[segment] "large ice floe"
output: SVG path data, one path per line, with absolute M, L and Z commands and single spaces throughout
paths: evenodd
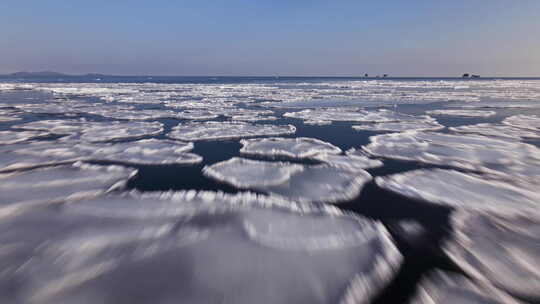
M 538 262 L 540 258 L 540 217 L 538 212 L 477 212 L 459 211 L 452 216 L 451 224 L 455 232 L 453 239 L 448 241 L 443 249 L 453 261 L 471 277 L 482 282 L 488 282 L 496 287 L 517 298 L 532 303 L 538 303 L 540 299 L 540 273 L 538 269 Z
M 0 264 L 3 271 L 0 276 L 0 302 L 12 302 L 49 304 L 56 303 L 106 304 L 123 303 L 266 303 L 368 303 L 394 278 L 402 258 L 381 223 L 361 217 L 346 214 L 332 207 L 294 203 L 247 193 L 234 195 L 212 192 L 188 192 L 111 195 L 62 205 L 56 208 L 36 208 L 0 221 Z
M 375 180 L 378 186 L 411 198 L 452 207 L 479 210 L 498 210 L 502 211 L 521 210 L 534 210 L 539 208 L 540 193 L 534 190 L 534 186 L 520 183 L 516 186 L 504 181 L 493 179 L 478 175 L 464 173 L 453 170 L 437 169 L 428 170 L 422 169 L 376 178 Z
M 246 137 L 267 136 L 272 136 L 292 134 L 296 133 L 296 128 L 292 125 L 282 125 L 256 124 L 244 122 L 219 122 L 211 121 L 209 122 L 198 122 L 182 123 L 172 129 L 172 131 L 167 135 L 171 138 L 187 141 L 210 140 L 222 140 Z
M 359 125 L 353 125 L 352 128 L 358 131 L 372 131 L 376 132 L 381 131 L 400 132 L 407 131 L 433 131 L 440 130 L 444 128 L 444 126 L 435 121 L 410 121 L 396 122 L 378 123 L 374 123 Z
M 295 158 L 304 158 L 313 156 L 319 153 L 326 153 L 337 154 L 341 153 L 341 149 L 329 143 L 313 138 L 300 137 L 296 138 L 269 138 L 257 139 L 241 140 L 240 142 L 243 146 L 240 151 L 240 153 L 269 156 L 285 156 Z
M 51 134 L 47 132 L 31 131 L 15 131 L 8 130 L 4 131 L 0 131 L 0 145 L 13 144 L 24 142 L 34 139 L 47 136 Z
M 63 135 L 67 135 L 76 133 L 82 131 L 86 125 L 92 123 L 80 118 L 79 120 L 44 120 L 34 121 L 13 126 L 13 128 L 19 129 L 41 131 L 46 131 L 50 132 L 54 134 Z
M 540 138 L 540 132 L 521 128 L 512 126 L 505 124 L 481 123 L 481 124 L 458 126 L 460 127 L 452 127 L 448 129 L 452 131 L 460 133 L 471 133 L 483 135 L 491 137 L 498 137 L 514 139 L 518 139 L 534 138 L 532 139 Z
M 112 161 L 117 162 L 148 165 L 173 164 L 189 164 L 198 163 L 203 160 L 200 156 L 187 152 L 193 149 L 193 143 L 187 143 L 178 141 L 151 139 L 145 139 L 131 142 L 109 143 L 48 142 L 29 145 L 12 151 L 15 154 L 27 155 L 33 157 L 47 157 L 58 160 L 66 160 L 70 159 L 75 160 Z
M 252 160 L 235 157 L 229 160 L 205 167 L 202 172 L 207 176 L 243 189 L 251 189 L 268 193 L 271 195 L 283 197 L 296 201 L 307 202 L 323 202 L 336 203 L 354 198 L 359 194 L 365 183 L 369 182 L 372 178 L 370 174 L 363 170 L 351 170 L 325 164 L 321 165 L 308 166 L 284 162 L 269 162 Z
M 536 132 L 540 132 L 540 116 L 534 115 L 514 115 L 516 116 L 511 116 L 506 118 L 503 120 L 503 124 L 519 128 L 536 131 Z
M 362 171 L 363 169 L 379 167 L 383 165 L 382 161 L 374 159 L 368 158 L 362 151 L 351 149 L 346 151 L 346 155 L 342 155 L 327 153 L 320 153 L 311 158 L 330 165 L 352 171 Z
M 428 116 L 415 116 L 384 109 L 378 110 L 364 110 L 357 108 L 323 108 L 321 109 L 308 109 L 296 112 L 288 112 L 282 115 L 285 117 L 295 118 L 310 121 L 316 120 L 331 121 L 369 122 L 391 122 L 414 121 L 418 122 L 423 121 L 433 122 L 435 120 Z
M 472 110 L 464 109 L 460 110 L 456 109 L 457 110 L 449 109 L 439 109 L 441 110 L 436 110 L 426 111 L 426 114 L 433 115 L 451 116 L 466 117 L 481 117 L 485 118 L 496 115 L 496 111 L 478 110 Z
M 506 175 L 516 175 L 528 177 L 537 176 L 540 171 L 540 150 L 535 146 L 515 141 L 504 140 L 485 136 L 460 134 L 456 135 L 431 132 L 412 132 L 407 132 L 379 135 L 370 137 L 370 143 L 362 148 L 366 151 L 375 156 L 422 162 L 427 163 L 495 173 L 499 172 Z
M 409 303 L 414 304 L 476 304 L 480 303 L 501 304 L 516 304 L 520 303 L 501 291 L 488 284 L 474 281 L 461 274 L 439 271 L 432 271 L 424 276 L 420 283 L 414 296 Z
M 54 203 L 66 200 L 95 195 L 116 189 L 121 189 L 130 178 L 136 174 L 137 170 L 116 166 L 98 166 L 79 163 L 74 163 L 76 164 L 51 167 L 45 167 L 27 171 L 4 173 L 0 174 L 0 191 L 2 194 L 0 197 L 0 218 L 9 215 L 22 209 L 36 205 L 47 203 Z

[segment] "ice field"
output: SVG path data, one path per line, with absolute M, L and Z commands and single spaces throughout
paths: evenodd
M 107 77 L 100 79 L 75 77 L 66 79 L 0 79 L 0 303 L 50 304 L 55 303 L 102 304 L 134 303 L 540 303 L 540 79 L 466 79 L 241 78 Z

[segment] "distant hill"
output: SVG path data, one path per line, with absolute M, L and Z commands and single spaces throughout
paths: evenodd
M 14 77 L 26 78 L 39 77 L 58 77 L 71 76 L 69 75 L 57 72 L 50 71 L 30 72 L 23 71 L 21 72 L 17 72 L 5 75 L 3 76 Z

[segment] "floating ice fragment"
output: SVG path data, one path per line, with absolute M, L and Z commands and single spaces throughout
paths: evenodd
M 455 304 L 459 303 L 466 304 L 486 303 L 495 304 L 516 304 L 520 303 L 501 291 L 488 284 L 479 282 L 475 282 L 460 274 L 440 271 L 433 271 L 425 275 L 422 279 L 415 295 L 410 303 L 413 304 Z
M 484 117 L 484 118 L 496 115 L 496 111 L 468 110 L 452 110 L 448 109 L 450 110 L 436 110 L 426 111 L 427 114 L 434 115 L 454 116 L 467 117 Z
M 289 125 L 255 124 L 243 122 L 192 122 L 184 124 L 180 124 L 172 129 L 172 131 L 167 135 L 171 138 L 187 141 L 208 140 L 223 140 L 236 138 L 262 136 L 273 136 L 290 134 L 294 134 L 296 130 L 295 126 Z
M 313 157 L 315 159 L 330 165 L 352 171 L 362 171 L 363 169 L 379 167 L 384 164 L 379 160 L 371 159 L 364 155 L 359 155 L 352 152 L 354 150 L 349 150 L 346 155 L 340 155 L 324 153 L 319 154 Z
M 123 139 L 134 139 L 152 135 L 157 135 L 163 132 L 163 124 L 156 122 L 112 122 L 106 124 L 88 127 L 83 130 L 80 138 L 84 141 L 93 142 L 102 142 Z
M 540 149 L 528 144 L 477 135 L 456 135 L 431 132 L 405 132 L 399 133 L 379 135 L 370 137 L 371 143 L 363 147 L 365 151 L 376 156 L 415 161 L 489 172 L 501 171 L 508 175 L 513 165 L 522 168 L 522 164 L 540 164 Z
M 524 187 L 517 187 L 503 181 L 491 179 L 482 176 L 462 173 L 454 170 L 435 169 L 426 171 L 422 169 L 383 177 L 377 177 L 375 180 L 378 186 L 383 188 L 411 198 L 452 207 L 479 210 L 514 210 L 537 209 L 540 195 L 531 189 Z
M 71 134 L 79 132 L 88 124 L 92 123 L 85 120 L 40 120 L 13 126 L 13 128 L 29 130 L 46 131 L 56 134 Z
M 454 262 L 470 276 L 475 279 L 482 282 L 488 281 L 496 287 L 521 300 L 534 303 L 540 301 L 540 273 L 537 268 L 540 257 L 540 224 L 538 212 L 528 212 L 524 213 L 516 212 L 505 213 L 497 211 L 491 212 L 473 212 L 461 211 L 454 214 L 450 220 L 455 232 L 454 239 L 448 241 L 444 250 Z
M 335 208 L 290 202 L 246 193 L 235 195 L 211 192 L 184 192 L 106 196 L 64 205 L 60 208 L 35 209 L 0 222 L 1 269 L 0 284 L 0 301 L 8 303 L 15 299 L 28 303 L 146 303 L 150 302 L 165 303 L 181 300 L 188 303 L 367 303 L 393 279 L 402 258 L 382 224 L 362 217 L 345 214 Z M 238 292 L 238 286 L 243 286 L 243 292 Z M 17 289 L 11 288 L 16 281 Z
M 199 120 L 206 120 L 213 119 L 219 117 L 219 114 L 213 113 L 215 112 L 199 109 L 194 109 L 190 110 L 182 110 L 181 112 L 177 113 L 176 117 L 180 119 Z
M 243 146 L 240 151 L 241 153 L 248 154 L 262 155 L 275 156 L 273 155 L 285 156 L 295 158 L 306 158 L 322 152 L 327 153 L 336 154 L 341 153 L 341 149 L 331 144 L 314 138 L 300 137 L 296 138 L 269 138 L 257 139 L 241 140 L 240 142 Z
M 352 170 L 328 165 L 306 166 L 283 162 L 272 162 L 256 161 L 239 158 L 232 159 L 203 168 L 204 174 L 219 181 L 228 183 L 239 188 L 247 188 L 262 191 L 296 201 L 309 202 L 327 202 L 334 203 L 351 199 L 359 194 L 365 183 L 369 182 L 372 178 L 370 174 L 363 170 Z
M 304 120 L 303 123 L 307 125 L 319 125 L 317 126 L 331 125 L 332 123 L 332 121 L 326 120 Z
M 485 101 L 463 102 L 453 102 L 446 106 L 456 108 L 527 108 L 536 109 L 540 108 L 540 103 L 536 100 L 525 101 L 515 100 L 510 101 Z
M 355 125 L 351 127 L 356 130 L 377 131 L 389 131 L 393 132 L 414 131 L 434 131 L 439 130 L 444 128 L 444 126 L 434 121 L 406 121 L 402 122 L 375 123 L 360 125 Z
M 388 122 L 411 121 L 435 121 L 430 116 L 414 116 L 383 109 L 376 111 L 368 111 L 355 108 L 324 108 L 322 109 L 308 109 L 297 112 L 287 112 L 282 116 L 287 117 L 296 118 L 306 120 L 346 121 L 359 122 Z
M 123 187 L 127 180 L 136 174 L 136 170 L 115 166 L 96 166 L 79 163 L 73 165 L 50 167 L 36 169 L 29 171 L 0 174 L 0 191 L 2 195 L 0 198 L 0 217 L 7 215 L 25 206 L 31 206 L 36 204 L 57 202 L 72 198 L 79 197 L 86 195 L 94 195 Z
M 13 144 L 23 142 L 41 137 L 45 137 L 51 134 L 46 132 L 30 131 L 0 131 L 0 144 Z
M 516 116 L 512 116 L 505 118 L 502 123 L 514 127 L 532 130 L 538 132 L 540 132 L 540 116 L 534 115 L 514 115 Z
M 461 126 L 448 128 L 452 131 L 460 133 L 473 133 L 482 135 L 487 136 L 500 137 L 513 139 L 530 138 L 540 138 L 540 132 L 520 128 L 502 124 L 484 123 L 478 124 Z

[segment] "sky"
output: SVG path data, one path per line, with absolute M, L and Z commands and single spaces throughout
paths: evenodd
M 459 76 L 465 72 L 490 76 L 540 76 L 540 0 L 450 0 L 444 1 L 422 0 L 339 1 L 321 0 L 222 0 L 216 1 L 144 0 L 0 0 L 0 73 L 49 70 L 73 74 L 98 73 L 121 75 L 152 75 L 327 76 L 348 76 L 386 74 L 397 76 Z

